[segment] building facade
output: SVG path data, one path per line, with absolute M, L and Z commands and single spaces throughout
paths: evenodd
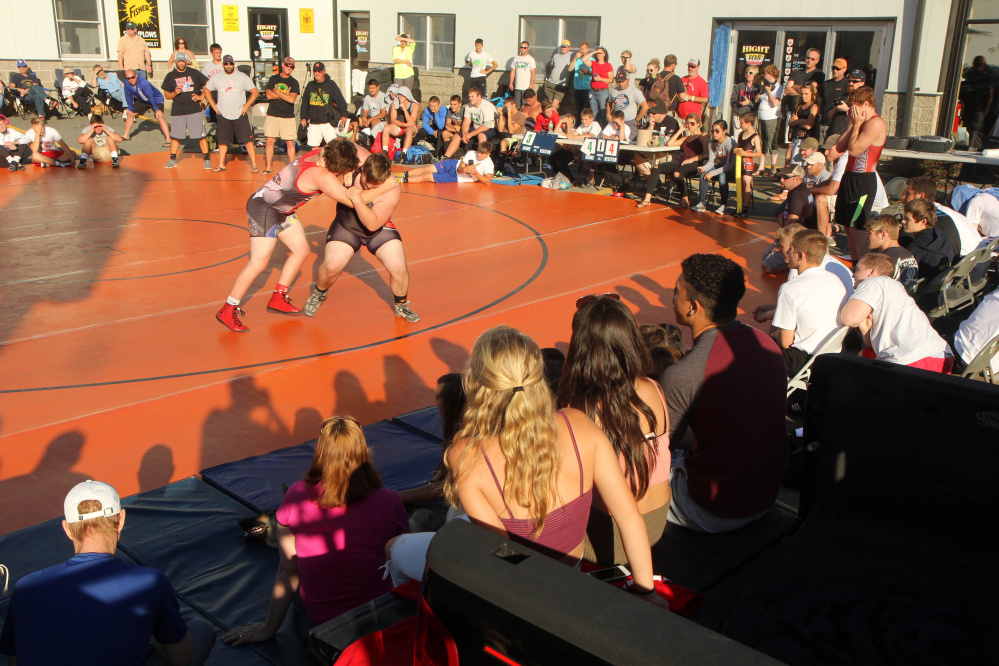
M 266 75 L 276 59 L 288 53 L 301 62 L 342 61 L 330 69 L 345 91 L 350 84 L 345 71 L 356 70 L 355 82 L 389 64 L 395 36 L 405 31 L 417 41 L 415 60 L 422 97 L 447 96 L 467 88 L 468 69 L 464 60 L 478 37 L 501 67 L 489 80 L 489 94 L 508 81 L 503 69 L 525 39 L 538 63 L 537 86 L 544 80 L 544 66 L 562 39 L 605 46 L 616 66 L 620 51 L 630 50 L 640 74 L 647 61 L 673 53 L 680 59 L 680 73 L 689 57 L 700 58 L 702 76 L 712 81 L 725 80 L 713 97 L 721 101 L 716 113 L 728 118 L 728 94 L 747 61 L 777 65 L 783 74 L 802 63 L 805 51 L 816 47 L 822 55 L 820 66 L 828 76 L 834 55 L 849 57 L 852 68 L 864 70 L 894 134 L 948 134 L 962 74 L 977 54 L 999 60 L 999 0 L 848 0 L 832 3 L 806 3 L 799 0 L 716 0 L 711 3 L 624 3 L 617 12 L 608 12 L 608 3 L 589 0 L 559 1 L 546 4 L 515 0 L 485 7 L 451 0 L 427 0 L 422 3 L 388 0 L 374 6 L 354 1 L 270 0 L 33 0 L 27 4 L 3 0 L 4 37 L 0 42 L 0 72 L 10 72 L 16 58 L 27 58 L 45 82 L 62 65 L 85 67 L 117 60 L 116 46 L 126 21 L 133 20 L 149 43 L 156 66 L 154 80 L 161 77 L 176 38 L 184 37 L 196 55 L 207 57 L 209 43 L 217 42 L 239 61 Z M 304 78 L 308 72 L 301 66 L 295 74 Z

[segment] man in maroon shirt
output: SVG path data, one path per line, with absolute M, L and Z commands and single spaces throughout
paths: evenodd
M 689 529 L 710 532 L 733 531 L 763 516 L 774 503 L 788 462 L 789 453 L 785 431 L 786 393 L 787 376 L 779 347 L 764 332 L 736 321 L 738 304 L 746 291 L 744 271 L 733 261 L 717 255 L 695 254 L 684 260 L 674 293 L 673 305 L 677 323 L 690 328 L 695 343 L 687 355 L 664 371 L 659 380 L 669 409 L 670 439 L 673 452 L 670 482 L 672 494 L 668 520 Z M 693 438 L 684 437 L 689 427 Z
M 703 118 L 703 108 L 708 99 L 709 91 L 707 81 L 698 75 L 700 63 L 698 58 L 692 58 L 688 61 L 687 68 L 688 74 L 681 79 L 684 86 L 684 91 L 679 97 L 681 101 L 678 108 L 678 118 L 685 118 L 691 113 L 697 113 Z

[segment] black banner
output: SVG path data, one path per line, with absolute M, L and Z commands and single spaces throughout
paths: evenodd
M 158 0 L 118 0 L 118 11 L 120 34 L 124 36 L 127 22 L 132 22 L 136 24 L 137 34 L 145 40 L 150 49 L 161 48 L 160 18 L 158 12 Z

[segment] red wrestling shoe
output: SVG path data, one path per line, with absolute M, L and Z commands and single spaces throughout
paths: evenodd
M 239 320 L 239 315 L 246 315 L 239 307 L 226 303 L 216 314 L 217 320 L 234 332 L 246 332 L 250 329 Z
M 292 305 L 291 301 L 286 291 L 274 291 L 267 305 L 267 310 L 273 313 L 289 315 L 304 315 L 303 310 Z

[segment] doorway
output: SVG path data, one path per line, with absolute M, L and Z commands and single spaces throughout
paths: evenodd
M 865 72 L 868 85 L 872 87 L 880 103 L 887 84 L 894 27 L 892 23 L 864 23 L 843 21 L 826 24 L 806 24 L 783 26 L 765 22 L 739 22 L 732 24 L 733 32 L 730 44 L 735 47 L 728 67 L 730 86 L 743 80 L 743 72 L 748 64 L 758 65 L 761 69 L 772 62 L 779 68 L 782 85 L 786 83 L 792 71 L 804 66 L 806 52 L 813 48 L 818 49 L 821 55 L 820 69 L 829 77 L 831 63 L 837 57 L 846 57 L 850 65 L 849 69 L 859 69 Z M 725 108 L 722 117 L 729 117 L 729 109 Z M 727 95 L 723 105 L 728 106 Z
M 269 78 L 278 72 L 282 59 L 288 52 L 288 18 L 286 9 L 256 8 L 248 8 L 249 18 L 250 51 L 253 70 L 253 78 L 258 88 L 263 92 Z
M 370 21 L 368 12 L 345 12 L 341 23 L 343 31 L 341 36 L 342 52 L 347 54 L 351 70 L 358 70 L 367 71 L 369 67 L 371 49 L 370 40 Z

